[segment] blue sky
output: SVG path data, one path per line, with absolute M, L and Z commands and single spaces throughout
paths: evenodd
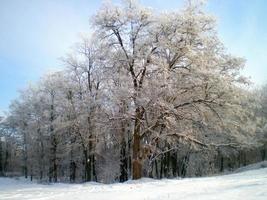
M 26 87 L 29 83 L 37 81 L 41 75 L 49 71 L 58 69 L 61 65 L 59 60 L 78 39 L 81 32 L 90 32 L 89 18 L 101 6 L 101 1 L 91 0 L 0 0 L 0 112 L 7 110 L 10 101 L 18 95 L 18 90 Z M 235 55 L 243 57 L 247 59 L 247 65 L 243 73 L 248 76 L 251 76 L 253 82 L 257 85 L 264 83 L 267 79 L 267 40 L 267 0 L 209 0 L 206 8 L 208 12 L 216 16 L 218 20 L 218 28 L 219 36 L 229 51 Z M 183 3 L 183 0 L 139 0 L 144 4 L 158 10 L 162 10 L 179 9 Z

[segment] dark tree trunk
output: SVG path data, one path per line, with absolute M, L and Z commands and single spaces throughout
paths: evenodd
M 70 166 L 70 182 L 73 182 L 71 183 L 75 182 L 76 176 L 76 167 L 77 169 L 76 163 L 72 160 L 71 159 Z
M 163 154 L 161 159 L 160 162 L 160 179 L 164 178 L 163 177 L 163 172 L 164 164 L 163 160 L 164 158 L 164 154 Z
M 33 178 L 33 166 L 31 164 L 30 169 L 30 179 L 32 182 Z
M 92 152 L 93 148 L 93 145 L 91 139 L 92 141 L 92 135 L 90 135 L 89 148 L 89 155 L 88 166 L 89 164 L 88 168 L 89 167 L 88 171 L 89 179 L 88 181 L 92 181 L 93 179 L 92 173 L 93 167 L 93 156 Z
M 127 140 L 128 144 L 128 148 L 127 150 L 128 158 L 127 156 L 128 170 L 128 178 L 131 177 L 132 171 L 132 163 L 131 148 L 131 134 L 130 130 L 126 131 L 128 132 L 128 139 L 127 137 L 128 141 Z
M 23 138 L 23 171 L 25 178 L 28 178 L 28 149 L 26 136 L 25 127 L 28 125 L 25 123 L 24 122 Z
M 38 129 L 38 131 L 40 139 L 40 149 L 41 147 L 40 152 L 41 150 L 40 155 L 39 170 L 40 172 L 39 177 L 41 181 L 44 177 L 43 176 L 44 172 L 44 168 L 45 164 L 44 159 L 45 155 L 44 150 L 44 146 L 43 137 L 40 129 Z
M 91 157 L 92 161 L 92 173 L 93 181 L 97 182 L 97 176 L 95 166 L 96 162 L 95 164 L 95 154 L 92 154 L 92 159 Z
M 158 168 L 158 163 L 156 159 L 155 161 L 155 169 L 156 177 L 159 178 L 160 176 Z
M 91 181 L 91 168 L 90 161 L 87 150 L 86 149 L 82 151 L 84 152 L 85 166 L 84 166 L 85 168 L 85 180 L 86 182 Z
M 178 169 L 177 164 L 177 152 L 176 151 L 171 154 L 171 159 L 172 171 L 172 175 L 173 177 L 177 177 L 177 167 Z
M 76 174 L 76 164 L 74 160 L 73 159 L 73 151 L 71 148 L 70 162 L 69 169 L 70 175 L 69 180 L 70 178 L 70 182 L 75 182 Z
M 57 174 L 58 167 L 57 162 L 57 141 L 55 136 L 54 133 L 51 137 L 51 151 L 50 149 L 51 155 L 50 159 L 49 176 L 49 182 L 57 182 L 58 175 Z
M 53 136 L 52 151 L 52 170 L 54 182 L 57 182 L 57 172 L 58 168 L 57 163 L 57 142 L 55 136 Z
M 125 121 L 122 121 L 120 125 L 121 127 L 120 150 L 120 178 L 119 176 L 120 182 L 124 182 L 128 180 L 128 158 L 126 154 L 127 148 L 126 139 L 125 139 L 127 136 L 125 125 L 126 127 Z M 124 107 L 125 109 L 125 104 L 123 103 L 121 111 L 122 114 L 125 113 Z
M 9 156 L 9 152 L 8 148 L 9 150 L 8 143 L 6 143 L 5 154 L 5 158 L 3 166 L 3 171 L 6 172 L 8 171 L 8 163 Z
M 134 180 L 139 179 L 142 177 L 142 158 L 140 144 L 141 146 L 141 138 L 140 134 L 141 126 L 141 120 L 143 116 L 143 112 L 142 108 L 138 107 L 136 110 L 134 130 L 133 139 L 133 159 L 132 164 L 133 174 L 132 172 L 133 178 Z
M 55 134 L 53 123 L 55 119 L 55 115 L 54 102 L 55 94 L 53 90 L 51 93 L 51 97 L 50 114 L 50 125 L 51 143 L 52 147 L 51 148 L 51 159 L 50 174 L 49 181 L 51 182 L 53 177 L 54 182 L 57 182 L 57 172 L 58 168 L 57 163 L 57 144 L 56 132 Z
M 123 141 L 121 143 L 120 159 L 120 182 L 124 182 L 128 180 L 128 175 L 127 171 L 129 170 L 127 170 L 128 166 L 127 168 L 128 161 L 126 153 L 126 142 L 124 138 L 123 137 Z

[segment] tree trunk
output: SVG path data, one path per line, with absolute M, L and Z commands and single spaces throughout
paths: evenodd
M 76 138 L 71 136 L 71 132 L 73 131 L 72 128 L 70 128 L 68 133 L 70 138 L 71 145 L 70 148 L 71 148 L 70 153 L 70 159 L 69 172 L 69 176 L 70 182 L 73 182 L 71 183 L 75 182 L 76 176 L 76 169 L 77 167 L 74 159 L 74 155 L 73 155 L 74 153 L 73 146 L 76 141 Z M 70 118 L 69 119 L 70 121 Z
M 76 176 L 76 163 L 72 160 L 71 159 L 70 166 L 70 182 L 73 183 L 75 182 Z
M 127 167 L 128 169 L 127 165 L 128 159 L 127 161 L 126 150 L 126 142 L 124 138 L 123 139 L 121 143 L 120 159 L 120 182 L 123 182 L 128 180 Z
M 8 142 L 6 142 L 5 155 L 5 157 L 3 167 L 3 171 L 6 172 L 8 171 L 9 157 L 9 147 Z
M 76 164 L 73 157 L 73 150 L 71 149 L 70 161 L 69 170 L 70 174 L 69 176 L 70 182 L 75 182 L 76 168 Z
M 91 169 L 89 157 L 86 148 L 84 151 L 83 149 L 84 154 L 85 164 L 85 180 L 86 182 L 91 181 Z
M 93 181 L 93 176 L 92 172 L 94 165 L 93 167 L 94 162 L 93 164 L 94 160 L 93 160 L 94 158 L 93 157 L 94 155 L 92 154 L 93 148 L 93 144 L 91 140 L 92 140 L 92 135 L 89 136 L 90 141 L 89 142 L 89 158 L 88 163 L 89 167 L 88 171 L 89 169 L 88 174 L 89 172 L 88 176 L 89 174 L 89 180 L 87 181 Z
M 121 130 L 120 147 L 120 175 L 119 180 L 120 178 L 120 182 L 124 182 L 128 180 L 128 158 L 126 154 L 127 148 L 126 150 L 127 146 L 126 141 L 125 136 L 126 138 L 126 132 L 125 123 L 123 120 L 121 123 Z M 125 105 L 123 103 L 123 107 L 120 112 L 123 113 L 124 113 L 124 109 Z
M 93 181 L 97 182 L 97 176 L 95 166 L 96 163 L 95 160 L 96 162 L 95 158 L 95 154 L 92 154 L 92 168 L 91 166 L 92 170 L 92 173 Z
M 41 147 L 40 152 L 41 150 L 40 154 L 39 169 L 40 174 L 39 175 L 40 180 L 43 180 L 45 161 L 44 162 L 45 156 L 44 147 L 44 143 L 43 141 L 44 139 L 41 132 L 40 128 L 39 127 L 38 132 L 40 139 L 40 149 Z
M 32 182 L 33 178 L 33 166 L 31 164 L 30 169 L 30 179 Z
M 51 181 L 57 182 L 57 172 L 58 168 L 57 163 L 57 142 L 56 137 L 53 133 L 53 135 L 51 135 L 51 140 L 50 159 L 49 176 L 49 182 L 53 182 Z
M 28 150 L 27 146 L 26 135 L 25 130 L 23 130 L 23 165 L 24 163 L 23 170 L 24 176 L 27 180 L 28 176 L 28 166 L 27 168 L 28 162 Z
M 52 163 L 53 167 L 52 165 L 53 176 L 54 182 L 57 182 L 57 167 L 58 169 L 57 162 L 57 154 L 56 156 L 57 150 L 57 142 L 54 134 L 53 138 L 53 142 L 52 146 L 53 144 L 52 151 Z
M 53 90 L 51 93 L 51 97 L 50 114 L 50 125 L 51 143 L 52 147 L 51 148 L 51 154 L 52 152 L 51 158 L 52 156 L 51 163 L 51 168 L 49 180 L 52 181 L 52 177 L 54 180 L 54 182 L 57 182 L 57 154 L 57 141 L 56 134 L 54 128 L 53 123 L 55 119 L 55 115 L 54 110 L 55 112 L 54 105 L 54 99 L 55 95 Z
M 142 108 L 138 107 L 136 110 L 134 130 L 133 139 L 133 159 L 132 161 L 133 177 L 132 177 L 134 180 L 139 179 L 142 177 L 142 158 L 140 146 L 141 144 L 141 138 L 140 134 L 141 124 L 141 120 L 143 116 L 143 112 Z
M 131 147 L 132 147 L 131 140 L 131 134 L 130 130 L 127 131 L 128 133 L 127 137 L 128 135 L 127 141 L 128 139 L 127 144 L 128 142 L 127 151 L 128 159 L 127 157 L 128 171 L 128 178 L 131 177 L 132 173 L 132 162 Z

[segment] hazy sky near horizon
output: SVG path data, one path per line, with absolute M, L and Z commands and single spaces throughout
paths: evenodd
M 35 82 L 45 73 L 49 71 L 59 69 L 62 65 L 59 58 L 68 52 L 71 46 L 79 40 L 79 33 L 90 33 L 90 28 L 89 19 L 97 10 L 101 5 L 102 1 L 92 0 L 0 0 L 0 108 L 0 113 L 7 110 L 11 100 L 17 97 L 19 89 L 23 89 L 31 82 Z M 243 73 L 248 76 L 250 76 L 252 81 L 257 85 L 264 83 L 267 79 L 267 0 L 209 0 L 207 4 L 206 9 L 209 13 L 217 17 L 218 31 L 219 36 L 228 50 L 232 54 L 246 58 L 247 63 Z M 141 3 L 157 10 L 172 10 L 181 8 L 183 4 L 183 0 L 140 0 Z

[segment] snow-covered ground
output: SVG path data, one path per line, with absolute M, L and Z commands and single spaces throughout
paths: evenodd
M 199 200 L 217 199 L 230 200 L 267 200 L 267 168 L 261 168 L 228 175 L 202 178 L 193 178 L 166 180 L 168 179 L 161 180 L 143 179 L 139 181 L 129 181 L 125 183 L 120 183 L 107 185 L 95 183 L 75 184 L 64 184 L 42 185 L 23 180 L 18 180 L 7 178 L 0 178 L 0 200 L 83 200 L 125 200 L 129 199 L 136 200 L 186 200 L 190 199 Z

